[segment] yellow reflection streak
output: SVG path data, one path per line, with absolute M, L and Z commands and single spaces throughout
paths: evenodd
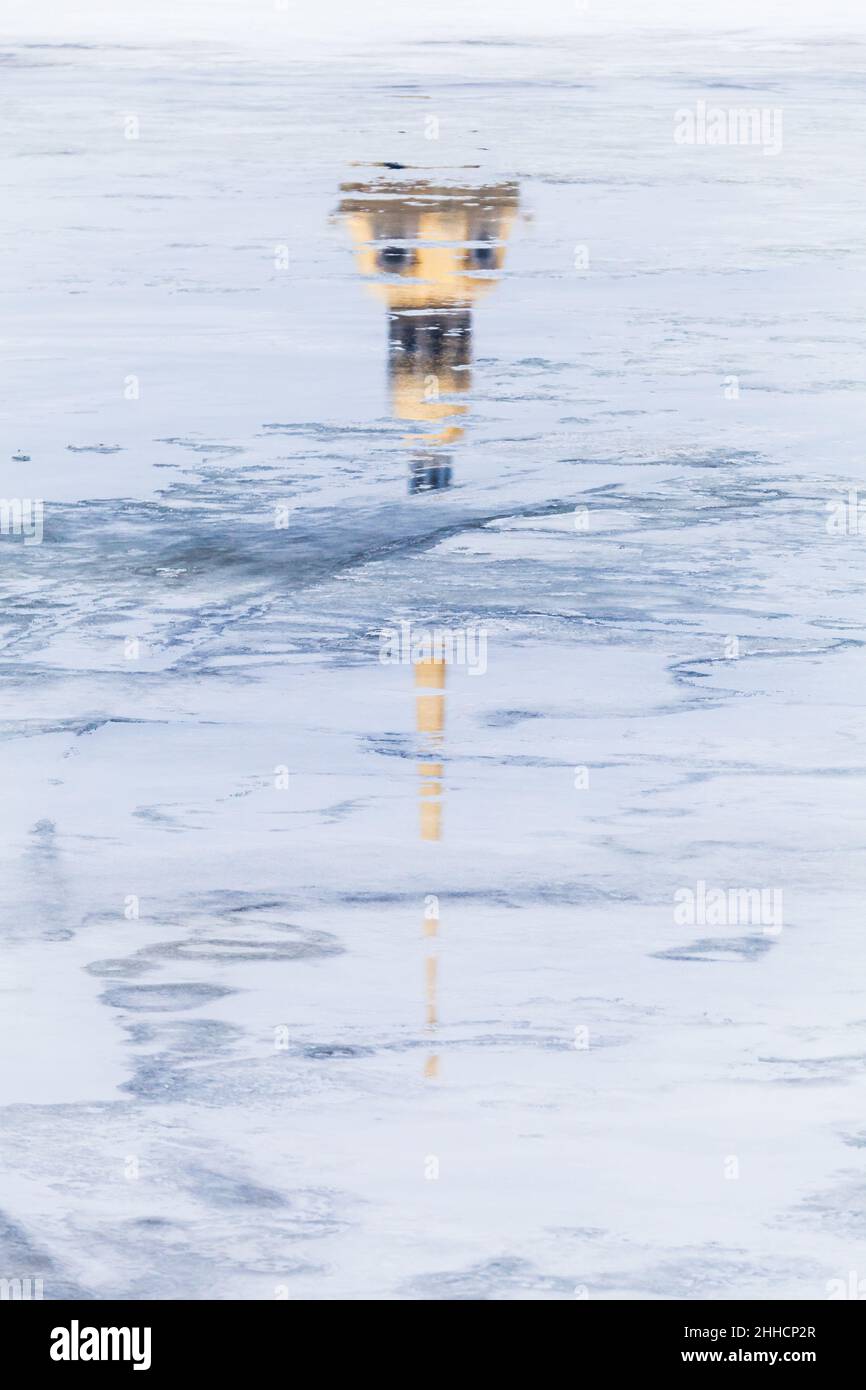
M 446 663 L 442 658 L 414 663 L 416 693 L 416 729 L 422 754 L 418 762 L 419 786 L 420 833 L 422 840 L 439 841 L 442 835 L 442 801 L 444 762 L 434 754 L 442 752 L 444 744 Z M 426 1026 L 432 1031 L 438 1024 L 437 998 L 438 959 L 431 951 L 425 961 Z M 425 1079 L 437 1079 L 439 1072 L 439 1058 L 432 1054 L 426 1059 L 424 1071 Z M 436 937 L 438 920 L 424 920 L 424 934 L 428 937 Z

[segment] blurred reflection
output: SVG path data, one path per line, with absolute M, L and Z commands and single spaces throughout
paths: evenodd
M 442 757 L 444 738 L 446 665 L 444 660 L 427 661 L 414 664 L 416 690 L 420 691 L 416 696 L 416 727 L 419 737 L 419 758 L 420 833 L 423 840 L 439 840 L 441 836 Z
M 475 187 L 438 187 L 423 181 L 405 182 L 378 181 L 366 184 L 344 183 L 339 208 L 355 245 L 358 270 L 369 280 L 371 289 L 389 308 L 388 366 L 392 415 L 416 427 L 403 438 L 410 448 L 409 492 L 414 493 L 446 488 L 452 479 L 451 446 L 462 437 L 467 406 L 463 401 L 471 386 L 472 306 L 495 284 L 504 263 L 507 237 L 518 207 L 518 185 L 511 183 Z
M 445 686 L 447 666 L 443 659 L 416 662 L 414 666 L 416 692 L 416 724 L 419 758 L 420 835 L 423 840 L 440 840 L 442 832 L 442 791 L 445 713 Z M 429 1032 L 434 1032 L 438 1023 L 437 1000 L 438 960 L 433 948 L 435 943 L 431 940 L 425 962 L 425 1023 Z M 426 1079 L 437 1079 L 439 1071 L 439 1057 L 433 1053 L 425 1060 L 424 1073 Z M 424 920 L 425 937 L 436 937 L 438 925 L 438 906 L 434 917 Z
M 423 181 L 379 180 L 368 183 L 343 183 L 338 213 L 345 221 L 354 244 L 357 268 L 388 310 L 388 370 L 392 416 L 410 426 L 403 438 L 410 450 L 409 491 L 414 494 L 447 488 L 452 480 L 452 448 L 462 437 L 471 380 L 473 306 L 497 282 L 504 263 L 507 239 L 518 208 L 517 183 L 450 188 Z M 437 658 L 415 662 L 417 757 L 420 838 L 435 843 L 442 838 L 446 661 Z M 425 1027 L 433 1034 L 438 1026 L 437 908 L 434 917 L 425 917 Z M 440 1058 L 432 1052 L 424 1063 L 425 1078 L 438 1078 Z

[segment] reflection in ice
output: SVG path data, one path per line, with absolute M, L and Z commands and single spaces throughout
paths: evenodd
M 419 427 L 403 436 L 410 449 L 410 493 L 449 487 L 452 480 L 452 446 L 462 439 L 468 406 L 460 399 L 471 391 L 472 308 L 493 287 L 504 264 L 507 240 L 518 206 L 518 186 L 514 183 L 461 188 L 419 181 L 402 183 L 382 181 L 366 184 L 344 183 L 339 208 L 355 246 L 357 266 L 373 293 L 386 304 L 389 312 L 388 367 L 393 418 Z

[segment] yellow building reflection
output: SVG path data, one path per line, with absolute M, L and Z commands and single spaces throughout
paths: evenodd
M 420 835 L 422 840 L 438 841 L 442 834 L 442 799 L 444 765 L 445 689 L 447 666 L 443 659 L 415 662 L 414 669 L 416 692 L 416 728 L 419 745 L 419 761 Z M 438 959 L 433 950 L 434 943 L 431 939 L 425 962 L 425 1021 L 428 1031 L 434 1031 L 438 1023 L 437 1001 Z M 425 1061 L 424 1074 L 426 1079 L 437 1079 L 439 1070 L 439 1056 L 431 1055 Z M 438 928 L 438 909 L 436 917 L 424 921 L 425 937 L 435 938 Z
M 518 184 L 510 182 L 475 186 L 440 186 L 425 180 L 378 179 L 371 182 L 342 184 L 339 211 L 354 244 L 357 268 L 388 311 L 388 376 L 392 417 L 408 426 L 402 438 L 409 451 L 409 490 L 412 495 L 449 487 L 453 474 L 453 450 L 463 436 L 471 385 L 473 308 L 496 283 L 504 265 L 508 236 L 518 209 Z M 414 663 L 420 839 L 437 843 L 443 835 L 443 811 L 446 660 L 435 658 Z M 432 1034 L 438 1025 L 437 917 L 423 921 L 428 950 L 424 964 L 425 1026 Z M 431 1053 L 424 1063 L 424 1077 L 433 1080 L 439 1075 L 439 1057 Z
M 445 694 L 446 665 L 443 659 L 414 664 L 416 695 L 416 730 L 418 734 L 420 760 L 418 764 L 420 807 L 420 833 L 423 840 L 437 840 L 441 838 L 442 823 L 441 806 L 443 766 L 442 762 L 445 720 Z
M 518 185 L 510 183 L 472 187 L 437 186 L 426 181 L 403 182 L 381 180 L 341 185 L 340 215 L 345 221 L 354 244 L 358 269 L 389 310 L 388 359 L 391 410 L 393 417 L 411 427 L 403 437 L 410 451 L 409 489 L 412 494 L 447 487 L 452 479 L 452 448 L 463 436 L 471 378 L 473 307 L 496 282 L 504 264 L 507 239 L 518 208 Z

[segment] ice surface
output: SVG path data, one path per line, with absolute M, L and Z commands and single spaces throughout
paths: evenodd
M 824 1297 L 828 1281 L 864 1268 L 865 1092 L 863 536 L 828 533 L 828 504 L 864 485 L 864 27 L 839 7 L 764 6 L 764 23 L 735 27 L 756 6 L 725 8 L 726 34 L 711 33 L 701 7 L 669 5 L 638 31 L 633 4 L 606 19 L 577 5 L 401 7 L 398 24 L 363 7 L 242 5 L 12 6 L 2 60 L 8 186 L 2 223 L 3 497 L 45 500 L 43 543 L 1 535 L 3 796 L 0 1276 L 44 1278 L 46 1297 L 487 1299 Z M 448 448 L 450 486 L 408 490 L 447 450 L 406 445 L 388 307 L 365 285 L 341 200 L 353 182 L 370 198 L 389 180 L 412 239 L 420 185 L 502 190 L 503 265 L 474 275 L 470 363 L 456 365 L 445 404 L 467 406 Z M 487 632 L 487 672 L 448 668 L 436 761 L 418 734 L 412 669 L 379 663 L 379 633 L 398 622 Z M 676 146 L 673 113 L 700 100 L 784 110 L 784 150 Z M 676 920 L 675 894 L 697 886 L 783 892 L 785 923 Z

